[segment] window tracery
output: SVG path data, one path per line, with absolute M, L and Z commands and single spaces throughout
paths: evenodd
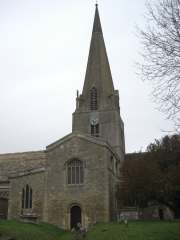
M 70 184 L 82 184 L 84 181 L 84 175 L 83 162 L 77 159 L 74 159 L 70 161 L 67 165 L 67 183 Z

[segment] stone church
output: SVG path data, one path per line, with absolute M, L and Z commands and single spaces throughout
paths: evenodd
M 96 3 L 95 15 L 86 73 L 83 89 L 81 94 L 77 93 L 76 104 L 76 108 L 72 116 L 72 133 L 49 145 L 42 151 L 26 152 L 0 155 L 0 218 L 4 218 L 31 221 L 41 221 L 50 223 L 66 229 L 71 229 L 79 222 L 85 227 L 96 222 L 107 222 L 113 220 L 116 215 L 117 206 L 116 195 L 116 187 L 119 182 L 120 176 L 120 167 L 124 159 L 125 152 L 124 133 L 124 127 L 123 122 L 120 116 L 119 97 L 118 90 L 114 89 L 113 82 L 102 31 L 98 8 Z

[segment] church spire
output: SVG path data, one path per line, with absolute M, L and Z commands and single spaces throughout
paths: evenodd
M 96 2 L 96 6 L 95 4 L 96 8 L 95 13 L 94 23 L 93 30 L 94 34 L 96 32 L 102 33 L 101 23 L 100 20 L 98 8 L 98 4 Z
M 82 94 L 77 94 L 76 103 L 76 109 L 73 115 L 73 126 L 72 131 L 96 138 L 100 137 L 102 141 L 103 140 L 109 143 L 116 153 L 120 156 L 124 156 L 124 142 L 123 123 L 120 117 L 119 96 L 118 90 L 114 90 L 110 67 L 106 51 L 100 19 L 99 14 L 98 5 L 96 4 L 95 14 L 91 40 L 88 60 L 84 84 Z
M 96 4 L 94 21 L 91 42 L 90 47 L 87 67 L 86 72 L 84 85 L 83 89 L 82 96 L 87 99 L 90 91 L 94 86 L 97 90 L 99 101 L 99 107 L 102 108 L 105 103 L 106 99 L 108 102 L 108 97 L 114 94 L 114 88 L 112 79 L 111 72 L 105 46 L 103 35 L 100 18 L 99 15 L 98 4 Z

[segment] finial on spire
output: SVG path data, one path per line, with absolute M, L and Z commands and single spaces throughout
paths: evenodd
M 95 13 L 94 24 L 93 28 L 93 32 L 97 32 L 102 33 L 101 25 L 100 20 L 98 8 L 98 2 L 97 4 L 98 0 L 96 0 L 96 2 L 95 7 L 96 5 Z

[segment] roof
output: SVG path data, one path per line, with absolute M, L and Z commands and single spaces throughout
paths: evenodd
M 3 160 L 3 161 L 7 159 L 8 160 L 19 160 L 20 158 L 24 160 L 30 160 L 34 159 L 33 160 L 37 159 L 41 160 L 39 159 L 46 159 L 46 155 L 45 151 L 31 151 L 29 152 L 24 152 L 12 153 L 0 154 L 0 161 Z

